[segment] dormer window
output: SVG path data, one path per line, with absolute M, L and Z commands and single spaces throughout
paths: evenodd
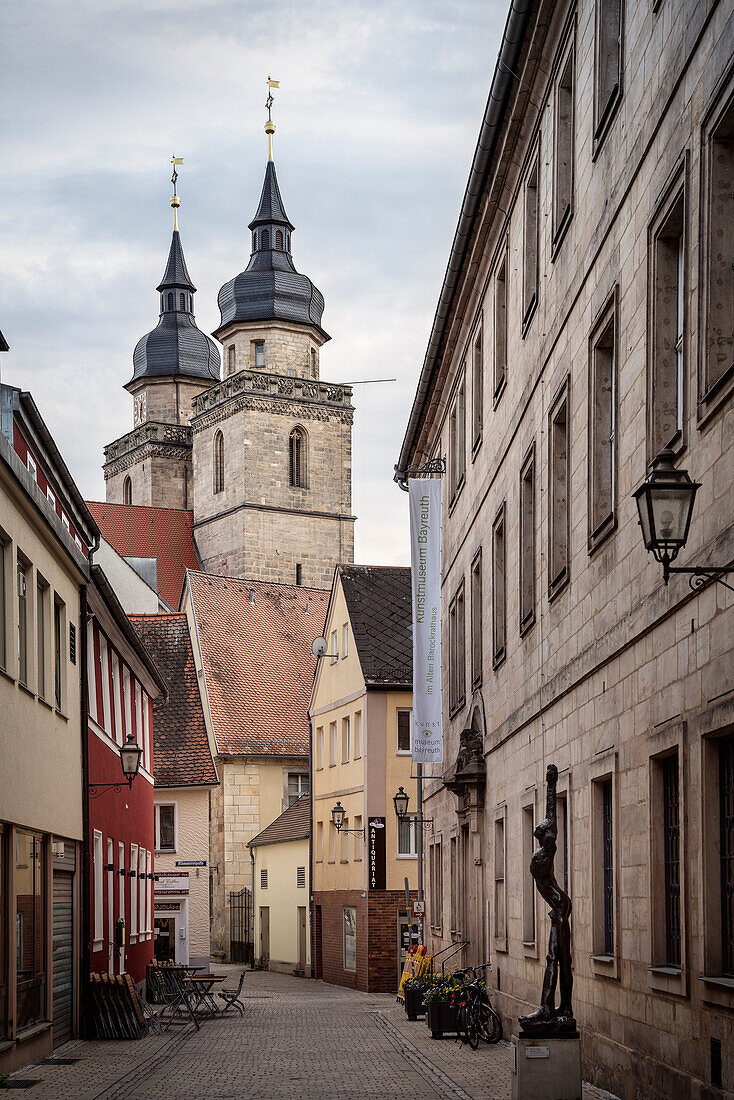
M 269 241 L 269 231 L 266 229 L 262 230 L 261 237 L 261 248 L 264 250 L 269 249 L 270 246 Z
M 276 248 L 282 251 L 283 247 L 283 234 L 282 230 L 276 230 Z

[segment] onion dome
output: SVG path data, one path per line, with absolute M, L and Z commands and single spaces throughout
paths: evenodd
M 231 324 L 276 320 L 313 326 L 328 340 L 328 335 L 321 326 L 325 298 L 308 277 L 297 272 L 291 256 L 291 237 L 294 227 L 286 215 L 278 185 L 274 162 L 270 159 L 267 163 L 264 182 L 257 213 L 249 225 L 252 235 L 252 252 L 247 268 L 221 287 L 218 298 L 221 320 L 214 335 L 218 336 Z

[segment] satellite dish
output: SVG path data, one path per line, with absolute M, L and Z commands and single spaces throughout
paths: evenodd
M 327 647 L 326 638 L 320 637 L 314 640 L 312 644 L 312 653 L 317 658 L 321 658 L 326 652 Z

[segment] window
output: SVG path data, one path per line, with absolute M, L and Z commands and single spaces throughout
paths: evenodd
M 276 236 L 275 234 L 276 244 L 276 248 L 282 251 L 283 247 L 283 234 L 282 230 L 276 230 Z
M 174 296 L 172 292 L 167 293 L 167 306 L 168 310 L 173 310 L 174 306 Z
M 135 684 L 135 702 L 136 724 L 136 736 L 135 738 L 137 745 L 144 749 L 142 704 L 141 689 L 140 684 L 136 679 Z
M 569 503 L 569 474 L 570 468 L 568 438 L 568 379 L 562 386 L 551 407 L 549 414 L 549 517 L 548 529 L 549 549 L 549 598 L 553 598 L 565 585 L 569 576 L 569 534 L 570 526 Z
M 616 408 L 616 346 L 614 301 L 612 300 L 604 310 L 591 335 L 590 342 L 588 481 L 589 501 L 589 551 L 595 549 L 606 537 L 615 526 Z
M 146 852 L 140 847 L 138 861 L 138 900 L 137 902 L 139 910 L 139 929 L 141 936 L 145 933 L 147 926 L 145 903 L 146 903 Z
M 176 809 L 175 804 L 155 804 L 155 850 L 160 852 L 169 851 L 176 851 Z
M 356 972 L 356 907 L 343 907 L 343 967 L 345 971 Z
M 337 832 L 333 820 L 328 821 L 329 835 L 329 844 L 328 861 L 334 863 L 336 859 L 336 842 Z
M 93 837 L 93 863 L 94 885 L 94 950 L 101 949 L 104 937 L 103 884 L 103 840 L 101 831 L 94 830 Z
M 317 356 L 316 349 L 312 347 L 310 350 L 310 358 L 311 376 L 314 380 L 317 376 Z
M 100 632 L 100 660 L 101 688 L 103 704 L 102 719 L 103 717 L 103 727 L 106 733 L 111 736 L 112 732 L 111 711 L 108 646 L 106 638 Z
M 465 627 L 464 588 L 463 580 L 459 589 L 449 605 L 449 705 L 451 713 L 456 713 L 465 703 Z
M 316 736 L 316 762 L 317 770 L 323 769 L 324 765 L 324 727 L 317 727 Z
M 264 890 L 268 888 L 268 871 L 265 867 L 260 870 L 260 888 Z
M 449 437 L 449 459 L 451 499 L 457 494 L 464 482 L 466 458 L 465 451 L 465 397 L 464 382 L 463 377 L 455 397 L 450 416 Z
M 147 850 L 146 855 L 147 876 L 146 889 L 146 931 L 151 935 L 153 931 L 153 885 L 152 856 L 151 852 Z
M 481 324 L 474 340 L 472 352 L 472 372 L 473 376 L 472 395 L 472 446 L 475 451 L 482 439 L 483 416 L 483 332 Z
M 182 312 L 186 310 L 186 296 L 183 292 L 179 294 L 179 308 Z
M 506 656 L 506 568 L 505 505 L 504 501 L 494 521 L 492 534 L 493 544 L 492 567 L 493 579 L 492 602 L 493 622 L 493 665 L 496 669 L 504 660 Z
M 115 739 L 119 745 L 123 745 L 122 708 L 122 696 L 120 678 L 120 665 L 118 656 L 116 652 L 112 649 L 111 658 L 112 698 L 115 734 Z
M 573 211 L 574 161 L 574 50 L 572 42 L 567 55 L 561 66 L 561 70 L 555 92 L 555 137 L 553 185 L 553 239 L 554 247 L 558 245 L 571 219 Z
M 721 924 L 721 953 L 722 963 L 721 974 L 727 977 L 734 977 L 734 737 L 729 737 L 719 741 L 719 811 L 720 833 L 720 870 L 722 919 Z
M 362 753 L 362 711 L 357 711 L 354 716 L 354 758 L 356 759 L 361 757 Z
M 505 879 L 506 858 L 505 839 L 505 820 L 504 815 L 495 819 L 494 838 L 494 928 L 495 950 L 507 951 L 507 903 Z
M 364 835 L 361 815 L 357 815 L 355 818 L 355 830 L 357 830 L 354 835 L 354 861 L 361 861 L 363 857 L 363 849 Z
M 482 592 L 482 555 L 480 549 L 472 562 L 471 571 L 471 650 L 472 672 L 472 688 L 476 688 L 481 683 L 483 656 L 482 625 L 483 599 Z
M 338 648 L 337 636 L 337 632 L 333 631 L 331 635 L 331 647 L 332 651 L 331 656 L 331 663 L 334 664 L 338 661 L 339 657 Z
M 593 935 L 593 953 L 597 956 L 611 958 L 615 952 L 615 914 L 613 791 L 612 776 L 606 776 L 592 782 L 592 829 Z
M 400 709 L 396 711 L 397 723 L 397 754 L 410 754 L 411 750 L 412 710 L 408 709 Z
M 46 1009 L 46 967 L 48 931 L 46 917 L 47 908 L 46 885 L 46 851 L 43 836 L 18 830 L 16 834 L 16 894 L 17 904 L 15 937 L 17 966 L 16 985 L 17 1000 L 16 1009 L 16 1027 L 19 1032 L 47 1018 Z
M 306 873 L 305 866 L 301 867 L 297 867 L 296 884 L 297 888 L 305 888 L 306 884 Z
M 118 915 L 125 921 L 125 885 L 126 881 L 125 868 L 125 848 L 124 843 L 118 843 L 118 872 L 119 876 L 118 897 Z
M 48 502 L 51 506 L 52 510 L 56 511 L 56 498 L 54 493 L 48 485 L 46 489 L 46 494 Z
M 684 194 L 680 189 L 651 230 L 650 245 L 650 332 L 648 367 L 648 384 L 649 436 L 648 459 L 652 460 L 664 447 L 674 447 L 682 441 L 685 391 L 684 347 L 685 303 Z
M 289 439 L 290 481 L 291 487 L 307 488 L 307 438 L 304 428 L 296 427 L 291 431 Z
M 704 414 L 714 409 L 729 396 L 734 388 L 734 265 L 730 262 L 734 251 L 734 93 L 731 79 L 727 88 L 728 100 L 716 104 L 703 126 L 702 182 L 701 186 L 703 203 L 701 326 L 703 337 L 701 344 L 701 374 L 699 385 L 700 412 Z
M 297 586 L 302 585 L 302 563 L 296 563 L 296 573 L 295 582 Z
M 255 367 L 265 367 L 265 352 L 264 350 L 265 346 L 264 341 L 254 341 L 254 345 Z
M 604 919 L 604 953 L 611 956 L 614 951 L 614 870 L 613 845 L 612 790 L 611 781 L 606 781 L 601 786 L 601 802 L 603 818 L 603 897 Z
M 62 711 L 63 695 L 63 641 L 64 637 L 63 620 L 63 606 L 56 597 L 54 603 L 54 695 L 56 708 Z
M 32 455 L 28 451 L 26 461 L 27 468 L 30 474 L 34 481 L 37 480 L 37 465 Z
M 521 469 L 520 480 L 520 518 L 519 537 L 520 541 L 519 554 L 520 578 L 520 633 L 524 634 L 535 621 L 535 599 L 536 585 L 535 560 L 535 454 L 533 445 L 527 455 Z
M 350 756 L 350 718 L 347 716 L 342 718 L 342 763 L 346 763 L 349 762 Z
M 534 828 L 535 804 L 530 804 L 523 807 L 522 816 L 523 884 L 523 943 L 527 945 L 535 945 L 535 884 L 530 872 L 530 859 L 535 847 Z
M 6 606 L 5 583 L 6 547 L 4 540 L 0 537 L 0 668 L 7 669 L 6 644 L 7 616 Z
M 596 35 L 594 103 L 594 135 L 595 141 L 594 154 L 599 150 L 608 126 L 621 97 L 623 14 L 623 0 L 596 0 Z
M 664 952 L 660 960 L 668 967 L 680 968 L 682 956 L 681 947 L 681 920 L 680 903 L 681 881 L 679 792 L 679 773 L 677 750 L 675 754 L 664 759 L 659 764 L 662 800 L 662 820 L 663 842 L 662 846 L 663 868 L 663 894 L 665 901 L 664 924 L 665 933 Z
M 397 847 L 398 857 L 415 857 L 417 852 L 416 845 L 416 815 L 409 815 L 398 820 L 397 839 Z
M 150 698 L 147 693 L 143 690 L 142 696 L 143 732 L 143 740 L 144 754 L 142 760 L 142 765 L 146 768 L 148 772 L 152 773 L 151 739 L 150 738 Z
M 261 247 L 264 251 L 270 248 L 269 230 L 263 229 L 261 233 Z
M 494 282 L 494 401 L 498 400 L 506 382 L 507 362 L 507 282 L 506 278 L 507 262 L 504 256 L 499 266 Z
M 450 918 L 451 932 L 459 932 L 459 875 L 458 852 L 458 837 L 455 835 L 450 838 Z
M 349 820 L 347 816 L 344 819 L 343 827 L 340 832 L 340 863 L 347 863 L 349 858 Z
M 438 840 L 430 846 L 429 867 L 430 896 L 429 900 L 430 908 L 430 925 L 435 928 L 440 928 L 442 924 L 442 905 L 443 887 L 442 874 L 443 870 L 442 859 L 442 843 Z
M 323 859 L 323 827 L 324 829 L 323 821 L 318 821 L 316 824 L 315 860 L 320 863 Z
M 215 433 L 213 448 L 213 493 L 216 494 L 223 492 L 224 488 L 224 440 L 222 431 L 220 430 Z
M 36 595 L 36 612 L 37 628 L 36 632 L 37 650 L 37 690 L 39 698 L 46 699 L 46 607 L 48 588 L 42 581 L 37 580 Z
M 341 654 L 342 660 L 348 656 L 348 643 L 349 633 L 348 624 L 344 623 L 342 631 L 343 641 L 342 653 Z
M 123 504 L 128 505 L 132 505 L 132 485 L 130 476 L 126 476 L 123 483 Z
M 130 844 L 130 877 L 131 881 L 130 892 L 130 930 L 131 942 L 134 935 L 137 938 L 138 927 L 137 916 L 138 911 L 134 881 L 137 872 L 138 860 L 138 845 Z
M 234 344 L 229 346 L 227 350 L 228 360 L 228 374 L 234 374 L 236 367 L 236 347 Z
M 538 296 L 539 250 L 539 155 L 537 154 L 529 172 L 525 186 L 524 201 L 524 247 L 523 270 L 523 326 L 527 327 L 537 304 Z
M 308 773 L 288 773 L 288 806 L 292 805 L 304 794 L 308 793 L 309 789 L 309 780 Z
M 335 766 L 337 762 L 337 724 L 336 721 L 330 723 L 330 760 L 329 762 L 331 767 Z
M 27 627 L 27 566 L 18 558 L 17 565 L 18 622 L 18 635 L 17 644 L 19 676 L 20 682 L 28 686 L 28 650 Z

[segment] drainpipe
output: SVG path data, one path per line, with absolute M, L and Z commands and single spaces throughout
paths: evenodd
M 308 892 L 309 902 L 308 915 L 311 965 L 310 966 L 310 977 L 314 977 L 315 946 L 313 912 L 313 777 L 313 728 L 311 719 L 309 716 L 309 858 L 308 862 L 309 866 Z
M 255 856 L 254 849 L 250 846 L 251 871 L 252 893 L 252 923 L 253 945 L 253 951 L 251 963 L 251 970 L 255 969 L 255 894 Z M 231 955 L 231 947 L 230 952 Z
M 81 845 L 81 957 L 80 975 L 81 993 L 81 1015 L 79 1031 L 82 1038 L 90 1038 L 91 1024 L 89 977 L 91 964 L 91 906 L 90 902 L 91 874 L 89 835 L 89 753 L 87 720 L 88 710 L 87 681 L 87 616 L 88 610 L 87 585 L 80 585 L 80 616 L 79 643 L 81 691 L 82 789 L 82 811 L 83 833 Z

